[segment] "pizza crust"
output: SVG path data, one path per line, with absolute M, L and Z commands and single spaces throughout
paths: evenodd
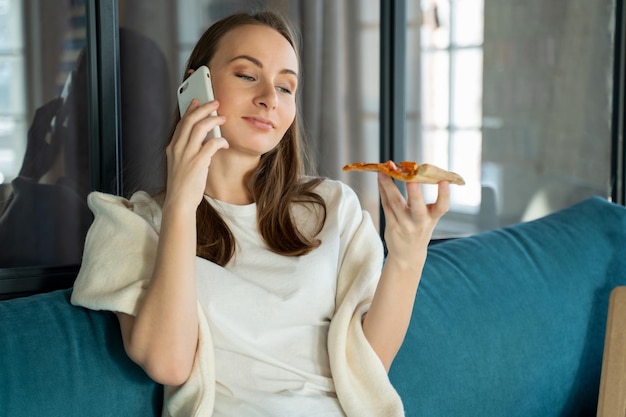
M 404 161 L 398 164 L 390 160 L 384 163 L 361 163 L 363 162 L 348 164 L 343 167 L 343 171 L 375 171 L 384 173 L 398 180 L 408 182 L 415 182 L 427 184 L 437 184 L 442 181 L 447 181 L 453 184 L 464 185 L 465 181 L 459 174 L 445 170 L 434 165 L 428 164 L 419 164 L 409 161 Z

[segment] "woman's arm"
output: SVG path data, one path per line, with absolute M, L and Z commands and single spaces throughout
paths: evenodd
M 198 336 L 197 300 L 195 284 L 195 213 L 185 213 L 181 210 L 164 210 L 156 263 L 152 279 L 136 317 L 120 313 L 118 315 L 126 352 L 131 359 L 141 366 L 152 379 L 164 385 L 179 385 L 187 380 L 192 368 Z
M 184 383 L 191 373 L 198 341 L 198 319 L 195 265 L 196 243 L 196 209 L 202 199 L 211 158 L 218 150 L 228 147 L 228 143 L 222 137 L 205 141 L 207 133 L 217 125 L 223 123 L 223 118 L 207 116 L 218 107 L 217 101 L 199 107 L 195 100 L 179 123 L 167 151 L 167 167 L 168 171 L 167 190 L 163 204 L 161 227 L 156 262 L 149 286 L 135 317 L 121 313 L 117 313 L 126 351 L 129 357 L 143 368 L 150 377 L 161 384 L 175 386 Z
M 379 186 L 386 223 L 384 234 L 388 253 L 374 297 L 369 310 L 363 319 L 363 330 L 367 339 L 388 371 L 406 335 L 411 316 L 415 297 L 426 258 L 428 244 L 437 223 L 449 208 L 449 182 L 440 182 L 437 201 L 433 204 L 425 204 L 421 192 L 419 183 L 406 183 L 407 199 L 403 197 L 391 178 L 383 174 L 379 174 Z

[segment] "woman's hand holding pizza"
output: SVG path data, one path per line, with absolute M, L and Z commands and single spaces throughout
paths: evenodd
M 426 254 L 426 250 L 435 227 L 440 218 L 448 211 L 450 202 L 450 184 L 446 181 L 440 182 L 438 186 L 438 197 L 434 203 L 426 204 L 421 191 L 419 183 L 411 182 L 406 182 L 406 199 L 402 194 L 391 178 L 385 174 L 379 173 L 379 187 L 385 218 L 385 227 L 384 236 L 388 250 L 387 262 L 397 262 L 406 267 L 414 263 L 420 273 Z

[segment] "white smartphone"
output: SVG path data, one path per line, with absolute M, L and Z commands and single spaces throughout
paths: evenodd
M 204 104 L 210 101 L 214 100 L 214 95 L 212 85 L 210 72 L 207 66 L 201 66 L 184 81 L 178 88 L 177 93 L 179 110 L 181 117 L 185 113 L 191 102 L 194 98 L 199 100 L 200 104 Z M 216 126 L 209 134 L 208 137 L 221 137 L 220 127 Z M 217 112 L 213 112 L 212 115 L 217 115 Z

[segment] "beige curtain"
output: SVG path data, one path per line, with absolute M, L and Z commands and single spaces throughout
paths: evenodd
M 363 84 L 363 53 L 362 49 L 364 32 L 360 16 L 365 2 L 357 0 L 336 1 L 332 0 L 300 0 L 299 6 L 302 47 L 303 87 L 301 105 L 305 132 L 316 159 L 319 174 L 330 178 L 344 180 L 358 193 L 363 205 L 378 222 L 378 196 L 375 175 L 346 175 L 340 169 L 347 163 L 357 161 L 375 161 L 379 160 L 378 131 L 378 115 L 368 115 L 364 106 L 364 85 L 374 89 L 378 84 L 378 80 Z M 364 134 L 368 123 L 370 127 L 369 135 Z M 379 61 L 370 63 L 378 68 Z

